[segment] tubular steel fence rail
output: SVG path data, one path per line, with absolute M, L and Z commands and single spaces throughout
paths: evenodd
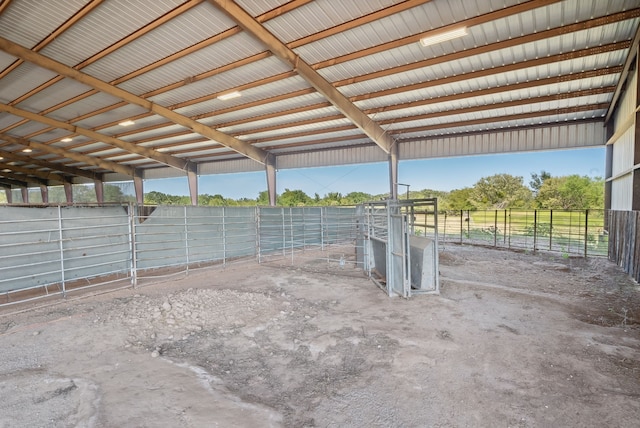
M 451 242 L 532 251 L 540 250 L 560 253 L 564 256 L 608 256 L 608 236 L 604 210 L 579 210 L 574 211 L 552 210 L 488 210 L 484 211 L 461 210 L 440 212 L 438 226 L 441 243 Z
M 92 206 L 53 206 L 24 207 L 0 206 L 0 306 L 51 295 L 63 295 L 74 290 L 108 284 L 125 287 L 136 285 L 138 280 L 170 276 L 194 269 L 251 261 L 264 262 L 283 261 L 313 257 L 324 257 L 326 264 L 342 266 L 346 263 L 362 269 L 362 260 L 348 260 L 350 248 L 355 258 L 359 225 L 356 207 L 209 207 L 177 206 L 141 207 L 132 205 Z M 604 211 L 545 211 L 539 210 L 443 211 L 436 215 L 432 212 L 411 210 L 411 235 L 430 235 L 436 227 L 440 245 L 452 242 L 535 251 L 555 251 L 567 256 L 607 256 L 609 236 L 606 232 Z M 612 213 L 617 237 L 608 256 L 632 273 L 640 271 L 635 243 L 640 232 L 639 217 Z
M 165 278 L 197 269 L 250 261 L 262 262 L 291 258 L 301 250 L 316 249 L 323 251 L 330 246 L 349 245 L 354 248 L 357 228 L 354 207 L 255 207 L 141 206 L 129 205 L 91 206 L 36 205 L 32 206 L 0 206 L 0 306 L 56 295 L 64 295 L 75 290 L 109 284 L 118 287 L 136 286 L 139 280 Z M 339 258 L 335 263 L 345 263 Z

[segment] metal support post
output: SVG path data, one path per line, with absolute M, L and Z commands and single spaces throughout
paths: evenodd
M 58 212 L 59 244 L 60 255 L 61 275 L 62 293 L 63 297 L 66 297 L 66 285 L 65 278 L 64 255 L 63 232 L 62 226 L 62 222 L 61 207 L 59 204 L 58 208 Z
M 185 205 L 183 208 L 184 223 L 183 221 L 184 227 L 185 251 L 186 261 L 186 275 L 188 275 L 189 271 L 189 242 L 188 233 L 187 212 L 187 208 Z
M 136 229 L 135 221 L 136 217 L 134 210 L 137 210 L 137 206 L 132 205 L 134 204 L 129 204 L 129 229 L 131 260 L 131 277 L 132 285 L 135 289 L 137 286 L 137 258 L 136 241 L 135 237 Z
M 227 249 L 226 242 L 227 244 L 226 229 L 226 224 L 225 220 L 226 216 L 226 207 L 222 206 L 222 228 L 223 240 L 223 267 L 226 267 L 226 255 Z

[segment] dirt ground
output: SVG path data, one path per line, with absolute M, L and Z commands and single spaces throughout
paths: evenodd
M 441 295 L 391 299 L 354 268 L 310 260 L 287 267 L 251 263 L 201 271 L 184 278 L 102 294 L 75 293 L 69 297 L 0 309 L 0 427 L 604 427 L 638 427 L 640 411 L 640 289 L 620 269 L 603 259 L 566 259 L 558 255 L 518 253 L 484 248 L 447 245 L 440 254 Z

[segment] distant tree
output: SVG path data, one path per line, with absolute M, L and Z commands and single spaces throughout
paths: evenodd
M 239 199 L 236 202 L 238 206 L 256 206 L 257 204 L 257 200 L 244 197 Z
M 492 176 L 481 178 L 474 186 L 470 196 L 471 202 L 479 208 L 484 209 L 526 208 L 532 203 L 532 194 L 530 189 L 523 184 L 523 177 L 506 174 L 497 174 Z
M 440 204 L 439 203 L 439 208 L 447 210 L 471 210 L 476 209 L 476 207 L 471 200 L 471 196 L 473 189 L 468 187 L 464 187 L 466 188 L 452 190 L 452 191 L 448 193 L 445 200 Z
M 132 195 L 125 195 L 119 186 L 108 184 L 104 184 L 104 202 L 135 202 L 135 197 Z
M 599 178 L 591 178 L 587 176 L 569 175 L 570 176 L 552 177 L 544 181 L 540 189 L 536 198 L 536 203 L 540 208 L 551 209 L 578 210 L 589 209 L 600 209 L 604 208 L 604 181 Z
M 325 197 L 320 201 L 320 205 L 333 206 L 341 205 L 342 195 L 341 193 L 337 192 L 330 192 L 325 195 Z
M 268 206 L 269 204 L 269 195 L 267 190 L 260 192 L 256 200 L 258 206 Z
M 72 185 L 73 199 L 73 203 L 93 203 L 97 202 L 97 199 L 95 191 L 95 187 L 92 185 Z
M 278 199 L 279 205 L 284 206 L 302 206 L 310 204 L 312 200 L 308 195 L 301 190 L 292 190 L 286 189 Z
M 144 203 L 151 205 L 191 205 L 190 196 L 184 196 L 170 195 L 160 192 L 156 191 L 152 191 L 145 194 L 144 197 Z
M 367 193 L 363 192 L 350 192 L 343 197 L 341 201 L 343 205 L 356 205 L 365 202 L 373 200 L 373 196 Z
M 218 194 L 214 195 L 207 194 L 203 194 L 198 196 L 198 204 L 202 206 L 220 206 L 237 205 L 233 199 L 225 199 L 222 195 Z
M 541 170 L 540 174 L 535 173 L 531 173 L 531 179 L 529 185 L 533 192 L 535 197 L 537 195 L 544 182 L 548 179 L 552 177 L 550 173 L 543 170 Z

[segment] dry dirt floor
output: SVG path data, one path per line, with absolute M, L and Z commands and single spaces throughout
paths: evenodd
M 357 269 L 321 260 L 306 259 L 288 266 L 252 263 L 202 271 L 164 282 L 99 294 L 100 289 L 27 305 L 0 308 L 0 427 L 594 427 L 631 427 L 640 425 L 640 287 L 608 261 L 448 245 L 440 253 L 441 295 L 389 298 Z

